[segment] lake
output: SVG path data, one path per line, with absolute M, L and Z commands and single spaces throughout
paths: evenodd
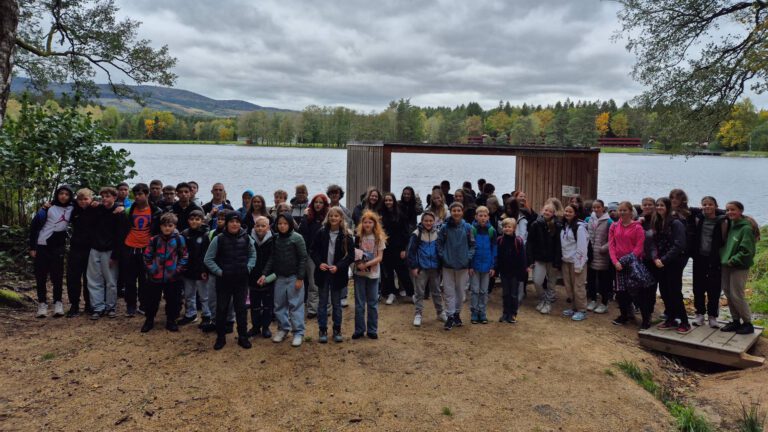
M 238 207 L 242 190 L 252 189 L 272 203 L 272 192 L 279 188 L 287 190 L 292 197 L 295 184 L 305 183 L 311 195 L 325 191 L 327 184 L 336 183 L 346 186 L 346 149 L 260 147 L 184 144 L 135 144 L 113 143 L 112 147 L 130 150 L 138 175 L 128 183 L 147 182 L 155 178 L 171 184 L 193 179 L 201 185 L 199 196 L 204 202 L 210 198 L 210 185 L 222 181 L 228 192 L 228 198 Z M 681 156 L 630 154 L 600 154 L 598 196 L 606 202 L 626 200 L 638 202 L 645 196 L 666 196 L 670 189 L 678 187 L 687 191 L 692 205 L 697 205 L 702 196 L 713 195 L 722 206 L 729 200 L 738 200 L 745 204 L 746 212 L 763 224 L 768 223 L 768 158 L 732 158 L 701 156 L 686 159 Z M 476 188 L 476 180 L 482 177 L 496 186 L 497 194 L 514 190 L 515 168 L 514 156 L 502 156 L 392 154 L 392 185 L 398 196 L 404 186 L 410 185 L 424 198 L 442 179 L 448 179 L 455 191 L 464 180 L 470 180 Z

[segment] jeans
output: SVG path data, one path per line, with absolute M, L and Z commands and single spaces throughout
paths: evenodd
M 111 262 L 111 251 L 99 251 L 90 249 L 87 275 L 89 294 L 94 312 L 105 312 L 115 309 L 117 298 L 117 290 L 116 286 L 117 274 L 117 266 Z
M 272 320 L 274 304 L 274 288 L 272 284 L 270 284 L 264 287 L 254 288 L 250 288 L 250 304 L 252 325 L 257 331 L 268 329 Z
M 458 269 L 442 268 L 442 277 L 444 289 L 444 295 L 446 310 L 449 317 L 453 315 L 461 312 L 462 305 L 465 287 L 467 286 L 469 278 L 468 269 Z
M 153 323 L 159 308 L 160 299 L 164 296 L 166 301 L 165 306 L 166 322 L 169 323 L 175 322 L 178 317 L 178 312 L 181 301 L 182 284 L 180 280 L 173 282 L 150 282 L 147 287 L 144 294 L 142 304 L 145 308 L 146 319 Z
M 228 306 L 233 305 L 235 313 L 237 325 L 237 332 L 239 337 L 246 337 L 247 329 L 247 314 L 245 301 L 248 290 L 247 284 L 248 280 L 248 274 L 230 276 L 216 277 L 217 316 L 221 316 L 227 313 Z M 226 322 L 223 320 L 216 320 L 216 327 L 217 336 L 221 338 L 226 335 Z
M 721 293 L 722 275 L 722 270 L 720 262 L 707 262 L 708 257 L 702 257 L 693 259 L 693 286 L 694 302 L 696 313 L 702 315 L 706 314 L 712 317 L 718 317 L 719 313 L 719 301 Z
M 444 311 L 442 295 L 440 291 L 440 269 L 421 269 L 415 279 L 415 313 L 418 315 L 422 315 L 424 306 L 423 302 L 427 288 L 430 289 L 433 303 L 438 316 Z
M 478 272 L 474 272 L 470 278 L 471 298 L 471 310 L 473 314 L 479 314 L 480 318 L 484 317 L 486 313 L 488 298 L 488 287 L 490 276 L 488 272 L 482 273 Z
M 36 245 L 36 256 L 34 260 L 34 269 L 36 281 L 38 303 L 47 303 L 47 281 L 49 273 L 53 288 L 53 298 L 54 302 L 62 302 L 64 266 L 64 246 L 56 246 Z
M 533 281 L 542 302 L 549 304 L 555 303 L 555 292 L 554 288 L 557 282 L 558 272 L 553 263 L 548 262 L 536 261 L 533 270 Z M 546 279 L 546 287 L 544 284 Z
M 503 306 L 503 315 L 512 316 L 517 316 L 519 305 L 518 291 L 520 283 L 516 277 L 509 275 L 502 274 L 501 277 Z
M 88 292 L 86 275 L 88 266 L 88 261 L 90 249 L 84 248 L 71 247 L 67 259 L 67 273 L 66 277 L 67 283 L 67 292 L 71 306 L 79 309 L 81 294 L 84 300 L 86 310 L 91 309 L 90 297 Z
M 184 278 L 183 281 L 184 285 L 185 317 L 194 318 L 197 314 L 197 297 L 199 294 L 202 310 L 202 316 L 210 318 L 211 316 L 211 312 L 209 308 L 208 280 L 199 280 Z
M 147 283 L 146 269 L 143 257 L 143 250 L 140 248 L 135 248 L 123 246 L 123 252 L 121 256 L 121 265 L 120 270 L 125 290 L 124 298 L 128 309 L 136 309 L 137 305 L 137 299 L 142 297 L 141 293 L 146 289 Z
M 354 275 L 355 315 L 355 334 L 362 334 L 367 330 L 367 334 L 377 334 L 378 330 L 378 308 L 379 286 L 379 278 L 373 279 L 364 276 Z M 367 321 L 366 318 L 366 309 L 367 311 Z
M 305 331 L 304 304 L 304 285 L 299 289 L 295 289 L 296 276 L 278 276 L 275 282 L 274 301 L 274 310 L 278 323 L 279 329 L 288 332 L 292 330 L 295 336 L 303 336 Z
M 325 283 L 320 287 L 319 296 L 319 305 L 317 317 L 319 329 L 322 331 L 327 331 L 328 311 L 327 305 L 328 307 L 329 295 L 331 300 L 332 310 L 333 328 L 340 331 L 342 323 L 342 314 L 341 299 L 342 289 L 333 287 L 331 277 L 327 277 Z

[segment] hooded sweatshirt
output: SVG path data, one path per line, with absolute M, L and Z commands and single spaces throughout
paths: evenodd
M 754 256 L 756 251 L 755 246 L 756 238 L 749 220 L 744 218 L 731 222 L 725 246 L 720 251 L 721 262 L 723 266 L 739 269 L 749 269 L 753 264 Z
M 68 226 L 74 206 L 72 202 L 73 191 L 69 186 L 63 185 L 55 190 L 53 205 L 47 209 L 42 209 L 37 212 L 31 223 L 29 244 L 30 250 L 36 250 L 38 245 L 43 246 L 63 247 L 66 242 Z M 69 191 L 70 199 L 63 203 L 59 202 L 58 195 L 61 190 Z
M 618 263 L 619 259 L 629 254 L 633 254 L 639 259 L 643 258 L 645 234 L 641 224 L 633 220 L 627 227 L 620 221 L 615 223 L 611 224 L 609 231 L 609 253 L 611 260 L 614 265 Z
M 484 226 L 480 226 L 476 220 L 472 225 L 472 229 L 475 240 L 475 253 L 472 260 L 472 267 L 474 271 L 481 273 L 486 273 L 495 268 L 497 256 L 497 235 L 496 231 L 490 223 L 490 221 Z
M 294 231 L 291 216 L 284 214 L 280 214 L 276 219 L 275 225 L 276 227 L 281 219 L 287 220 L 289 229 L 286 233 L 278 233 L 275 239 L 272 254 L 266 264 L 263 273 L 267 275 L 273 273 L 280 277 L 289 277 L 294 276 L 299 280 L 305 280 L 308 255 L 306 246 L 303 237 Z
M 410 269 L 438 269 L 440 266 L 437 245 L 438 232 L 436 227 L 429 231 L 424 228 L 422 224 L 419 224 L 410 237 L 407 249 L 407 264 Z
M 587 263 L 588 257 L 588 234 L 585 223 L 577 220 L 575 230 L 566 226 L 560 231 L 560 238 L 562 257 L 563 262 L 571 263 L 578 272 L 582 271 Z

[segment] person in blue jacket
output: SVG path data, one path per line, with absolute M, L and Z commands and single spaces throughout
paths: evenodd
M 475 252 L 475 241 L 472 227 L 463 218 L 463 204 L 455 202 L 450 205 L 450 218 L 441 226 L 438 236 L 438 252 L 442 268 L 442 276 L 444 288 L 444 297 L 446 305 L 447 319 L 444 326 L 444 330 L 450 330 L 455 326 L 461 326 L 460 312 L 465 293 L 463 292 L 468 286 L 471 265 Z
M 497 232 L 489 221 L 490 217 L 488 208 L 480 205 L 475 211 L 475 221 L 472 227 L 475 243 L 475 253 L 473 257 L 470 272 L 471 306 L 471 320 L 473 324 L 479 323 L 488 324 L 487 313 L 488 289 L 490 280 L 495 277 L 495 268 L 497 252 Z

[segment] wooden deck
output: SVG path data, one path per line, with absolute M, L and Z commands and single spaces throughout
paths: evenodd
M 750 355 L 746 352 L 757 343 L 764 328 L 756 326 L 753 335 L 739 335 L 732 332 L 725 332 L 705 326 L 695 327 L 689 334 L 680 334 L 673 330 L 658 330 L 655 325 L 649 329 L 639 331 L 639 337 L 641 345 L 651 349 L 685 357 L 693 358 L 738 368 L 745 368 L 759 366 L 765 362 L 764 358 Z

